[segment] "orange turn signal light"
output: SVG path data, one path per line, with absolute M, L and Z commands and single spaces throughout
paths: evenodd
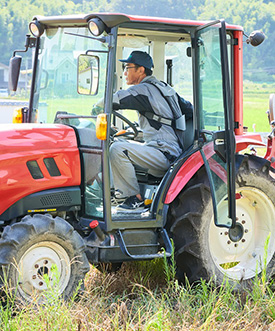
M 97 116 L 96 127 L 96 137 L 100 140 L 106 140 L 107 136 L 107 115 L 105 114 L 100 114 Z
M 18 108 L 14 110 L 13 114 L 13 118 L 12 122 L 15 123 L 23 123 L 23 108 Z

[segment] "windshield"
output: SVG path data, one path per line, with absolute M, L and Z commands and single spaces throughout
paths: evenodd
M 35 90 L 33 107 L 38 116 L 37 120 L 41 123 L 54 123 L 57 112 L 66 112 L 70 114 L 85 115 L 91 115 L 91 111 L 95 103 L 104 96 L 107 62 L 107 53 L 108 49 L 107 45 L 97 40 L 89 38 L 91 35 L 86 27 L 80 27 L 76 28 L 61 28 L 47 29 L 40 41 L 40 46 L 35 83 Z M 94 95 L 84 95 L 80 94 L 77 85 L 78 59 L 79 55 L 88 53 L 90 55 L 96 55 L 100 63 L 100 79 L 98 89 Z

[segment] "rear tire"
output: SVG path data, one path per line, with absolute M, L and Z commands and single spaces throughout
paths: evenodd
M 236 193 L 241 193 L 236 201 L 237 226 L 235 230 L 214 226 L 212 203 L 209 185 L 206 174 L 202 168 L 170 206 L 167 228 L 175 244 L 175 256 L 177 267 L 177 275 L 180 281 L 184 281 L 186 276 L 192 282 L 202 279 L 215 281 L 218 285 L 223 283 L 225 276 L 237 287 L 249 285 L 254 277 L 262 271 L 265 265 L 268 278 L 274 273 L 275 231 L 275 222 L 274 218 L 275 212 L 275 182 L 269 174 L 267 166 L 262 166 L 262 162 L 257 163 L 257 158 L 245 156 L 237 174 L 236 183 Z M 227 204 L 222 202 L 218 204 L 219 215 L 227 216 Z M 264 249 L 268 240 L 268 250 Z M 270 234 L 270 239 L 267 239 Z
M 75 292 L 80 283 L 84 278 L 86 273 L 90 268 L 85 252 L 85 245 L 81 237 L 68 222 L 59 217 L 53 218 L 49 215 L 37 214 L 33 216 L 26 216 L 21 222 L 6 227 L 0 240 L 0 264 L 2 267 L 1 278 L 7 280 L 8 287 L 12 289 L 18 299 L 25 301 L 32 301 L 33 295 L 40 296 L 43 301 L 41 294 L 47 289 L 47 283 L 44 278 L 45 273 L 49 278 L 49 284 L 52 285 L 56 276 L 53 271 L 53 265 L 57 267 L 59 279 L 58 287 L 60 293 L 64 299 L 70 298 Z

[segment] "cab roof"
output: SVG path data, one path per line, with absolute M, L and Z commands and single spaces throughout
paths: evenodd
M 81 26 L 86 25 L 89 20 L 96 17 L 102 20 L 108 28 L 112 28 L 118 25 L 125 23 L 132 23 L 130 22 L 141 23 L 154 24 L 175 25 L 185 27 L 187 26 L 198 27 L 210 22 L 211 21 L 201 21 L 181 19 L 169 18 L 157 17 L 141 16 L 129 15 L 118 13 L 93 13 L 89 14 L 70 15 L 50 16 L 36 16 L 32 19 L 37 20 L 48 27 L 67 26 Z M 232 30 L 238 30 L 243 31 L 243 28 L 241 26 L 237 25 L 226 24 L 227 29 Z

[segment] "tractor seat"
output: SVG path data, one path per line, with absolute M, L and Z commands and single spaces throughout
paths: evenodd
M 143 183 L 145 183 L 151 185 L 156 185 L 160 184 L 161 181 L 163 177 L 156 177 L 148 173 L 148 169 L 146 169 L 136 165 L 134 165 L 135 169 L 136 175 L 138 182 Z

